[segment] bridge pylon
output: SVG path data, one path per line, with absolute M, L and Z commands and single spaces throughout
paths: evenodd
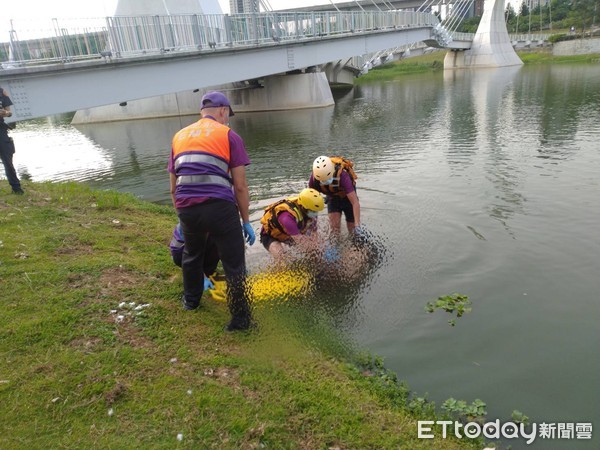
M 444 62 L 444 69 L 476 68 L 516 66 L 524 64 L 511 45 L 504 18 L 505 0 L 484 0 L 484 11 L 470 50 L 460 51 L 452 50 L 447 53 Z

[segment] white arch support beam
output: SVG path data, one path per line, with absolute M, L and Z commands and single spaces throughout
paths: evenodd
M 504 11 L 505 0 L 485 0 L 484 7 L 484 12 L 470 49 L 465 51 L 449 51 L 445 58 L 444 63 L 444 69 L 491 67 L 521 66 L 523 63 L 511 45 L 505 22 Z

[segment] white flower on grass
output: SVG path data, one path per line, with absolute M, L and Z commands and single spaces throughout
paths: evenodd
M 183 435 L 184 434 L 181 433 L 177 434 L 177 439 L 178 441 L 182 441 L 183 437 Z
M 112 416 L 114 413 L 113 407 L 112 409 L 111 407 L 108 411 L 108 416 Z

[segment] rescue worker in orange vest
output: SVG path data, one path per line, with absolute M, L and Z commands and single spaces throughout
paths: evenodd
M 314 161 L 311 175 L 309 181 L 308 186 L 326 195 L 329 221 L 331 230 L 334 234 L 339 235 L 341 226 L 341 216 L 344 212 L 348 232 L 359 231 L 360 223 L 360 205 L 356 190 L 356 175 L 353 169 L 353 163 L 348 159 L 338 156 L 319 156 Z
M 307 188 L 303 190 L 296 196 L 292 196 L 274 203 L 265 208 L 265 212 L 261 220 L 262 227 L 260 233 L 260 240 L 263 245 L 276 259 L 280 259 L 284 253 L 283 244 L 290 245 L 300 244 L 308 250 L 311 245 L 311 241 L 307 239 L 311 232 L 316 231 L 316 220 L 318 213 L 324 209 L 324 200 L 321 194 L 315 190 Z
M 228 288 L 228 304 L 232 317 L 225 331 L 247 330 L 251 325 L 251 313 L 246 291 L 245 239 L 250 246 L 254 243 L 255 235 L 249 221 L 249 195 L 245 167 L 250 161 L 242 138 L 228 126 L 230 116 L 235 115 L 227 98 L 222 92 L 208 92 L 201 99 L 201 119 L 177 132 L 172 140 L 172 149 L 168 167 L 172 200 L 177 212 L 183 234 L 184 245 L 182 268 L 184 293 L 182 299 L 183 309 L 190 310 L 198 308 L 204 285 L 202 274 L 208 233 L 214 239 L 225 274 Z

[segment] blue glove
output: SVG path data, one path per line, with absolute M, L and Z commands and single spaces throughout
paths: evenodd
M 328 263 L 333 263 L 339 260 L 340 259 L 340 255 L 336 247 L 330 246 L 328 246 L 325 250 L 324 254 L 323 255 L 323 259 Z
M 243 223 L 243 234 L 246 241 L 249 245 L 253 245 L 255 241 L 255 234 L 250 223 L 246 222 L 247 223 Z
M 367 234 L 365 229 L 361 226 L 356 226 L 353 231 L 356 236 L 358 237 L 362 237 L 366 238 L 366 236 Z
M 204 276 L 204 291 L 206 291 L 210 289 L 214 289 L 214 287 L 215 287 L 213 283 L 208 277 Z

